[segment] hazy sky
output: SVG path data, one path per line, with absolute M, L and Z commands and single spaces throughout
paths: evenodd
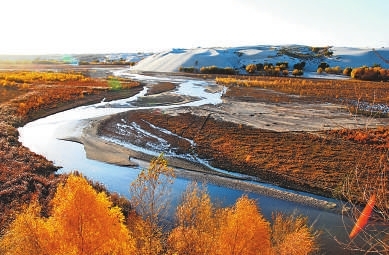
M 275 45 L 286 44 L 302 44 L 314 46 L 323 46 L 327 45 L 340 46 L 375 47 L 389 47 L 389 0 L 221 0 L 199 0 L 195 1 L 175 0 L 1 0 L 0 5 L 0 54 L 84 53 L 135 52 L 156 51 L 174 48 L 183 48 L 225 46 L 239 46 L 269 44 Z

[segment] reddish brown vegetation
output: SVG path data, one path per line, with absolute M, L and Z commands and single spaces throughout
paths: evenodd
M 242 87 L 254 87 L 265 88 L 289 94 L 302 96 L 306 97 L 299 100 L 308 100 L 324 102 L 330 102 L 351 104 L 353 102 L 364 102 L 370 104 L 387 104 L 389 101 L 389 95 L 388 84 L 383 82 L 372 82 L 352 80 L 335 80 L 313 79 L 287 78 L 261 77 L 243 77 L 216 78 L 217 83 L 226 85 L 230 87 L 226 94 L 226 96 L 234 95 L 233 91 Z M 241 90 L 245 88 L 240 88 Z
M 27 203 L 33 199 L 38 199 L 46 210 L 49 201 L 53 193 L 53 190 L 59 178 L 52 175 L 57 169 L 53 164 L 43 157 L 30 151 L 18 142 L 18 133 L 15 127 L 9 125 L 0 121 L 0 215 L 1 213 L 0 222 L 0 236 L 3 229 L 12 219 L 14 212 L 19 210 L 24 203 Z
M 348 140 L 363 144 L 369 145 L 375 148 L 384 150 L 389 149 L 389 127 L 379 127 L 375 129 L 343 129 L 327 131 L 329 132 L 327 133 L 335 136 L 339 138 Z
M 351 72 L 351 74 L 350 74 L 352 78 L 370 81 L 388 81 L 389 79 L 389 69 L 384 69 L 378 66 L 376 67 L 364 67 L 354 68 Z
M 33 199 L 38 199 L 41 203 L 44 215 L 48 210 L 48 203 L 52 197 L 58 183 L 62 177 L 55 175 L 57 168 L 49 161 L 43 157 L 32 152 L 23 146 L 18 140 L 18 135 L 17 127 L 33 119 L 58 111 L 88 103 L 97 102 L 104 98 L 114 98 L 127 97 L 140 89 L 132 91 L 127 90 L 110 92 L 107 81 L 100 79 L 92 79 L 79 74 L 70 73 L 34 72 L 0 72 L 0 79 L 1 84 L 0 91 L 12 91 L 13 93 L 3 93 L 0 103 L 0 213 L 0 235 L 8 223 L 12 220 L 14 213 L 20 210 L 24 204 L 28 203 Z M 123 203 L 120 197 L 115 197 L 116 203 Z M 139 86 L 139 83 L 132 83 L 132 86 Z
M 157 134 L 170 142 L 173 148 L 178 146 L 178 153 L 190 153 L 193 149 L 201 158 L 208 159 L 213 166 L 258 177 L 264 180 L 284 186 L 330 196 L 335 192 L 339 191 L 345 178 L 351 170 L 358 166 L 367 169 L 378 169 L 381 161 L 380 156 L 384 151 L 370 146 L 343 139 L 329 133 L 321 132 L 314 133 L 302 132 L 276 132 L 258 129 L 252 127 L 219 121 L 205 116 L 198 116 L 187 113 L 174 116 L 149 111 L 124 113 L 107 122 L 101 126 L 100 132 L 114 136 L 120 139 L 126 139 L 133 143 L 147 143 L 147 141 L 137 141 L 136 136 L 127 135 L 123 137 L 112 132 L 113 125 L 122 118 L 134 121 L 141 127 L 150 132 L 158 132 L 148 124 L 148 122 L 171 131 L 176 134 L 192 140 L 197 144 L 192 149 L 190 143 L 175 136 L 159 133 Z

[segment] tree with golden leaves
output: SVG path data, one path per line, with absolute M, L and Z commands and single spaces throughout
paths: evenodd
M 136 243 L 138 254 L 145 254 L 149 255 L 156 254 L 160 254 L 163 249 L 162 234 L 163 227 L 161 224 L 161 220 L 166 216 L 169 203 L 169 195 L 174 178 L 174 172 L 172 168 L 168 167 L 166 159 L 161 155 L 151 161 L 150 165 L 147 169 L 143 169 L 139 174 L 136 180 L 132 182 L 130 188 L 131 204 L 135 207 L 136 213 L 139 217 L 132 217 L 133 222 L 129 222 L 130 227 L 136 237 Z
M 124 217 L 119 208 L 114 206 L 105 193 L 95 191 L 92 186 L 88 184 L 87 180 L 80 176 L 70 175 L 65 183 L 59 186 L 52 202 L 52 211 L 50 217 L 44 219 L 40 215 L 40 207 L 35 204 L 30 205 L 26 211 L 18 215 L 8 231 L 0 241 L 0 251 L 4 254 L 14 255 L 23 254 L 89 254 L 97 255 L 112 254 L 129 254 L 133 253 L 135 248 L 133 239 L 124 223 Z
M 248 64 L 245 69 L 247 73 L 252 74 L 254 74 L 257 70 L 257 66 L 254 64 Z
M 279 213 L 275 214 L 272 225 L 264 218 L 257 205 L 257 201 L 250 199 L 246 196 L 240 197 L 232 207 L 215 209 L 205 188 L 200 189 L 196 183 L 193 183 L 188 186 L 176 211 L 176 225 L 171 232 L 168 239 L 168 254 L 180 254 L 193 255 L 197 254 L 218 255 L 298 255 L 309 254 L 317 249 L 316 241 L 317 235 L 312 228 L 308 227 L 306 218 L 299 216 L 284 216 Z
M 317 242 L 318 232 L 313 230 L 312 227 L 308 227 L 307 219 L 306 217 L 293 215 L 286 216 L 276 212 L 273 216 L 272 233 L 272 244 L 275 254 L 284 255 L 306 255 L 318 250 Z
M 204 188 L 200 189 L 196 183 L 191 183 L 187 188 L 182 197 L 182 201 L 176 210 L 176 227 L 171 232 L 168 239 L 169 249 L 174 253 L 191 255 L 204 254 L 214 254 L 214 247 L 217 239 L 218 229 L 218 219 L 215 215 L 215 210 L 208 194 Z
M 215 248 L 218 250 L 216 254 L 225 255 L 242 255 L 271 254 L 272 251 L 271 246 L 271 236 L 270 225 L 260 212 L 255 200 L 250 199 L 246 196 L 241 196 L 237 201 L 233 207 L 225 209 L 222 214 L 223 224 L 220 225 L 220 231 L 217 244 Z
M 49 238 L 47 231 L 47 225 L 45 224 L 45 220 L 40 217 L 41 208 L 37 202 L 32 202 L 26 209 L 23 213 L 18 214 L 14 221 L 12 223 L 9 229 L 5 234 L 0 240 L 0 254 L 9 255 L 36 254 L 48 254 L 46 249 L 48 245 L 47 244 L 45 238 Z

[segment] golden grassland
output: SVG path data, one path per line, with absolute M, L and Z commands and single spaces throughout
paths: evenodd
M 286 78 L 274 77 L 246 76 L 233 76 L 229 77 L 216 77 L 216 83 L 229 86 L 256 87 L 270 89 L 285 93 L 301 96 L 309 96 L 318 98 L 323 101 L 335 102 L 339 102 L 339 100 L 353 100 L 366 102 L 370 104 L 387 104 L 389 101 L 389 96 L 388 83 L 384 82 L 373 82 L 356 80 L 352 79 L 348 80 L 338 80 L 312 79 L 285 77 Z

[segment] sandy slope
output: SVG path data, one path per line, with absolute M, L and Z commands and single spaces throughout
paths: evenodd
M 334 47 L 330 49 L 334 52 L 332 57 L 308 57 L 314 55 L 309 46 L 295 45 L 284 45 L 278 46 L 262 45 L 256 46 L 248 46 L 225 48 L 222 47 L 214 48 L 173 49 L 169 51 L 160 52 L 149 56 L 140 61 L 137 65 L 133 67 L 133 70 L 144 71 L 169 72 L 177 72 L 180 67 L 194 67 L 199 69 L 204 66 L 232 67 L 238 70 L 242 73 L 245 73 L 244 66 L 253 63 L 270 63 L 275 64 L 278 62 L 289 62 L 289 70 L 292 70 L 294 64 L 304 61 L 306 62 L 305 72 L 316 72 L 318 66 L 321 62 L 325 62 L 332 66 L 340 66 L 341 68 L 350 67 L 357 67 L 365 65 L 370 66 L 378 64 L 385 68 L 389 68 L 389 49 L 385 48 L 376 49 L 366 48 Z M 281 54 L 279 50 L 286 48 L 293 54 Z M 303 57 L 296 57 L 298 55 Z

